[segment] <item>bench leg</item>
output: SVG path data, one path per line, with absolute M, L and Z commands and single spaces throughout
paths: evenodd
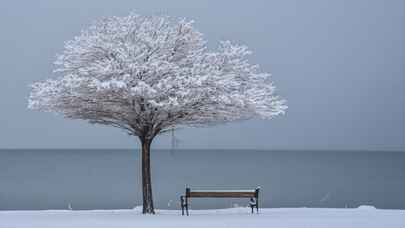
M 186 211 L 186 215 L 189 216 L 188 205 L 188 198 L 183 196 L 180 197 L 180 201 L 182 212 L 182 216 L 184 216 L 184 210 Z
M 182 216 L 184 216 L 184 205 L 185 207 L 184 201 L 184 197 L 182 196 L 180 196 L 180 203 L 182 212 Z
M 254 209 L 255 207 L 258 214 L 258 198 L 256 197 L 254 198 L 250 198 L 250 200 L 249 204 L 251 208 L 251 212 L 252 214 L 254 213 Z
M 188 204 L 186 204 L 186 213 L 188 217 L 189 215 Z

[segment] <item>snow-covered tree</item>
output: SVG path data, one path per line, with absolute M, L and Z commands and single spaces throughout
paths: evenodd
M 285 112 L 286 108 L 285 101 L 277 96 L 269 74 L 261 72 L 258 66 L 250 64 L 246 57 L 251 53 L 246 46 L 235 45 L 228 41 L 221 42 L 217 50 L 212 51 L 208 49 L 202 34 L 195 29 L 192 21 L 178 20 L 162 16 L 143 16 L 132 14 L 125 17 L 110 17 L 98 21 L 65 44 L 63 53 L 58 56 L 56 61 L 55 78 L 40 82 L 33 83 L 29 101 L 29 108 L 37 110 L 59 113 L 66 118 L 85 120 L 93 124 L 108 125 L 122 129 L 129 134 L 139 138 L 142 148 L 142 169 L 143 213 L 154 213 L 150 167 L 150 147 L 153 139 L 158 135 L 174 128 L 189 126 L 204 126 L 254 118 L 268 119 Z

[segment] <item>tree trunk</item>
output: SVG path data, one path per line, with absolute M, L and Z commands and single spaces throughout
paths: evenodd
M 143 214 L 155 214 L 154 210 L 152 194 L 151 172 L 150 169 L 150 148 L 152 141 L 153 140 L 141 140 L 142 146 L 142 183 L 143 205 Z

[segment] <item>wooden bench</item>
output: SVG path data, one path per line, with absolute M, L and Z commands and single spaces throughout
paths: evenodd
M 185 210 L 188 217 L 189 213 L 188 211 L 189 205 L 189 198 L 250 198 L 249 206 L 251 207 L 252 213 L 254 213 L 254 209 L 255 207 L 258 214 L 259 209 L 259 205 L 258 200 L 260 187 L 252 190 L 192 190 L 187 186 L 185 194 L 180 197 L 181 208 L 182 210 L 182 216 Z

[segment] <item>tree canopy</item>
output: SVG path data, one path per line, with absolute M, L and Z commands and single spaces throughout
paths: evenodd
M 207 46 L 202 34 L 193 27 L 193 22 L 182 19 L 174 19 L 162 16 L 143 16 L 132 14 L 125 17 L 110 17 L 98 21 L 73 39 L 65 43 L 64 50 L 55 61 L 57 77 L 40 82 L 33 83 L 28 108 L 62 114 L 65 118 L 86 120 L 92 123 L 114 126 L 123 129 L 132 135 L 147 138 L 152 138 L 161 132 L 180 126 L 203 126 L 258 117 L 267 119 L 285 112 L 287 107 L 284 100 L 277 96 L 269 74 L 261 71 L 257 65 L 249 63 L 247 56 L 251 53 L 246 46 L 233 44 L 229 41 L 220 42 L 218 50 L 210 50 Z

